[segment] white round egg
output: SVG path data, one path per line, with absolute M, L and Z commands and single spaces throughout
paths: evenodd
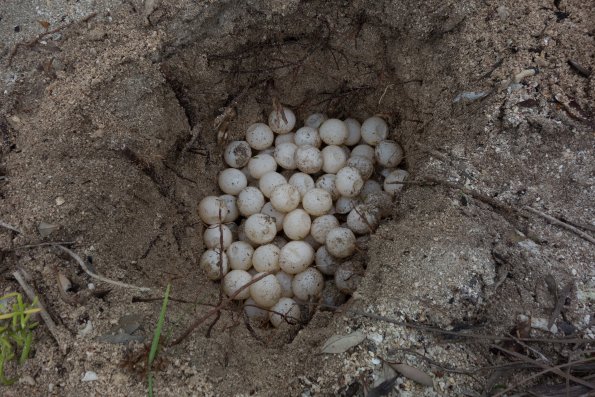
M 288 142 L 277 145 L 274 151 L 273 155 L 275 160 L 279 166 L 287 170 L 293 170 L 297 168 L 297 162 L 296 164 L 295 154 L 298 147 L 295 143 Z
M 207 196 L 200 201 L 198 208 L 198 213 L 200 218 L 204 223 L 209 225 L 213 224 L 222 223 L 228 214 L 228 210 L 226 204 L 224 200 L 216 196 Z
M 252 266 L 252 257 L 254 252 L 254 248 L 251 245 L 244 241 L 236 241 L 231 244 L 227 250 L 227 256 L 231 270 L 249 270 Z
M 249 298 L 250 294 L 249 287 L 244 288 L 239 293 L 238 291 L 252 280 L 252 275 L 246 271 L 242 270 L 232 270 L 223 278 L 222 287 L 224 292 L 230 299 L 236 292 L 237 294 L 232 300 L 244 300 Z
M 377 116 L 374 116 L 369 118 L 364 121 L 361 127 L 361 136 L 363 141 L 372 146 L 376 146 L 380 142 L 386 139 L 388 135 L 388 126 L 385 120 Z
M 342 121 L 338 119 L 328 119 L 322 123 L 322 124 L 319 128 L 319 133 L 322 141 L 328 145 L 340 145 L 344 144 L 347 139 L 348 135 L 348 130 L 346 124 Z
M 377 228 L 380 221 L 380 213 L 378 209 L 373 206 L 366 204 L 358 204 L 348 215 L 346 223 L 348 228 L 357 234 L 368 234 L 373 232 Z
M 324 174 L 317 179 L 315 184 L 316 188 L 323 189 L 330 193 L 333 201 L 337 200 L 340 196 L 340 195 L 336 187 L 336 174 Z
M 256 150 L 262 150 L 266 149 L 272 145 L 274 141 L 274 134 L 272 130 L 266 124 L 262 123 L 255 123 L 248 127 L 245 135 L 247 143 L 251 146 L 250 147 Z
M 311 224 L 310 233 L 314 240 L 320 244 L 325 244 L 327 235 L 329 231 L 339 226 L 339 222 L 334 215 L 323 215 L 314 219 Z
M 261 278 L 249 287 L 250 297 L 255 301 L 258 306 L 265 308 L 271 307 L 278 302 L 282 294 L 281 286 L 277 278 L 272 274 L 264 276 L 266 273 L 258 273 L 253 276 L 253 280 Z
M 220 172 L 218 178 L 218 183 L 220 188 L 224 193 L 232 195 L 236 195 L 249 184 L 248 183 L 247 179 L 243 172 L 235 168 L 229 168 Z
M 265 197 L 269 198 L 273 190 L 278 186 L 283 185 L 288 183 L 284 176 L 274 171 L 272 171 L 263 175 L 259 180 L 259 188 Z
M 259 179 L 265 174 L 269 172 L 275 171 L 277 167 L 277 163 L 271 155 L 267 154 L 258 154 L 250 159 L 248 163 L 248 168 L 251 177 L 255 179 Z
M 270 308 L 269 318 L 272 325 L 276 328 L 280 326 L 284 323 L 288 323 L 293 325 L 299 323 L 301 318 L 301 313 L 300 309 L 298 305 L 293 299 L 289 298 L 282 297 L 277 303 Z
M 354 233 L 348 228 L 339 227 L 330 230 L 327 234 L 325 245 L 328 252 L 332 255 L 338 258 L 346 258 L 353 254 L 356 248 L 356 239 Z
M 337 174 L 335 182 L 337 189 L 341 196 L 350 197 L 354 197 L 358 195 L 363 187 L 364 181 L 361 175 L 357 169 L 353 167 L 343 167 Z
M 360 156 L 365 157 L 372 161 L 374 164 L 375 160 L 375 152 L 374 147 L 371 146 L 366 144 L 361 144 L 354 147 L 351 151 L 351 157 Z
M 245 166 L 248 162 L 252 155 L 252 151 L 250 146 L 248 142 L 244 141 L 233 141 L 229 143 L 224 151 L 224 160 L 230 167 L 237 168 L 241 168 Z
M 309 214 L 313 216 L 320 216 L 325 214 L 329 212 L 332 207 L 333 203 L 332 198 L 330 193 L 323 189 L 319 188 L 314 188 L 307 192 L 304 196 L 302 200 L 302 205 L 304 210 Z
M 274 145 L 277 146 L 284 143 L 295 143 L 295 133 L 286 133 L 288 134 L 277 135 L 275 138 Z
M 341 260 L 331 255 L 327 250 L 325 246 L 321 246 L 316 252 L 315 256 L 315 260 L 316 268 L 322 273 L 326 275 L 333 276 L 337 268 L 341 264 Z
M 297 188 L 290 184 L 286 183 L 276 187 L 273 190 L 270 197 L 270 201 L 274 209 L 281 212 L 287 213 L 297 208 L 300 203 L 300 194 Z
M 311 267 L 302 272 L 295 275 L 292 281 L 292 288 L 294 295 L 294 297 L 302 301 L 316 301 L 320 295 L 324 287 L 324 278 L 320 271 Z
M 338 266 L 335 272 L 334 280 L 337 287 L 341 292 L 350 295 L 354 293 L 358 286 L 363 275 L 363 270 L 362 266 L 354 262 L 348 261 Z
M 341 147 L 334 145 L 324 147 L 321 152 L 323 163 L 322 170 L 326 173 L 331 174 L 335 174 L 342 168 L 346 165 L 347 161 L 347 156 Z
M 280 271 L 275 274 L 281 286 L 281 293 L 282 297 L 286 297 L 289 298 L 293 297 L 293 291 L 291 285 L 293 279 L 293 275 L 288 274 L 282 271 Z
M 211 225 L 204 231 L 203 236 L 203 240 L 207 248 L 211 249 L 220 248 L 221 242 L 223 243 L 223 250 L 227 249 L 231 245 L 232 241 L 232 233 L 228 226 L 221 224 L 214 224 L 216 225 Z
M 280 270 L 279 263 L 280 248 L 275 245 L 271 243 L 256 248 L 252 257 L 252 264 L 255 270 L 259 272 L 276 272 Z
M 290 241 L 280 250 L 279 262 L 280 268 L 286 273 L 294 275 L 304 271 L 314 262 L 314 250 L 310 245 L 303 241 Z
M 234 222 L 239 216 L 239 211 L 237 207 L 237 198 L 232 195 L 226 194 L 218 197 L 225 202 L 226 207 L 228 211 L 227 214 L 223 220 L 223 223 L 227 223 Z
M 302 209 L 296 209 L 288 213 L 287 213 L 283 221 L 283 229 L 286 236 L 292 240 L 301 240 L 305 238 L 309 233 L 311 225 L 311 219 L 307 212 Z
M 348 214 L 356 205 L 360 203 L 359 199 L 355 197 L 348 197 L 340 196 L 336 201 L 335 205 L 335 209 L 338 214 Z
M 319 128 L 322 123 L 328 119 L 328 118 L 325 114 L 319 113 L 315 113 L 310 115 L 309 115 L 304 122 L 304 125 L 315 129 Z
M 249 216 L 246 220 L 244 227 L 244 232 L 249 240 L 258 244 L 266 244 L 270 242 L 274 239 L 277 232 L 275 221 L 273 218 L 267 215 L 258 213 Z
M 318 172 L 322 169 L 323 161 L 322 155 L 319 149 L 313 146 L 309 145 L 302 146 L 298 146 L 298 147 L 295 153 L 295 157 L 297 168 L 301 171 L 308 174 L 313 174 Z
M 374 165 L 373 161 L 366 157 L 362 156 L 351 156 L 347 162 L 347 166 L 355 168 L 359 171 L 361 176 L 365 180 L 369 179 L 372 175 L 374 171 Z
M 283 106 L 281 111 L 277 111 L 275 108 L 269 115 L 268 123 L 270 127 L 275 133 L 280 134 L 285 134 L 290 132 L 294 127 L 296 123 L 296 117 L 293 111 L 288 108 Z
M 288 183 L 292 185 L 297 188 L 299 192 L 302 198 L 306 192 L 316 187 L 313 178 L 309 175 L 305 173 L 299 172 L 294 174 L 289 178 Z
M 263 214 L 268 215 L 274 218 L 276 227 L 278 232 L 282 231 L 283 227 L 283 222 L 285 215 L 286 214 L 279 211 L 278 211 L 274 208 L 270 202 L 268 202 L 262 207 L 261 212 Z
M 237 203 L 238 209 L 241 215 L 246 217 L 260 212 L 265 203 L 264 197 L 262 193 L 258 188 L 254 187 L 248 186 L 241 191 L 238 196 Z
M 375 148 L 375 156 L 378 163 L 379 164 L 387 168 L 391 168 L 395 167 L 402 161 L 403 157 L 403 150 L 400 145 L 393 141 L 389 140 L 383 140 L 378 143 Z
M 347 127 L 348 133 L 347 140 L 343 143 L 348 146 L 353 146 L 359 143 L 361 138 L 361 134 L 360 130 L 362 125 L 356 120 L 352 118 L 349 118 L 343 121 Z
M 309 145 L 318 148 L 320 148 L 322 141 L 318 131 L 316 128 L 306 126 L 301 128 L 296 131 L 294 141 L 297 146 L 302 146 Z
M 228 259 L 225 253 L 220 257 L 220 250 L 216 249 L 209 249 L 202 254 L 199 263 L 200 267 L 208 278 L 211 280 L 218 280 L 227 274 L 229 270 Z

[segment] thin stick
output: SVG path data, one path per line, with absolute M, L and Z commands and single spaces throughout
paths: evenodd
M 15 227 L 9 224 L 2 221 L 0 221 L 0 227 L 3 227 L 10 230 L 15 232 L 19 234 L 22 234 L 22 231 Z
M 73 245 L 77 243 L 74 241 L 67 241 L 65 242 L 47 242 L 36 244 L 27 245 L 19 246 L 12 248 L 11 250 L 34 248 L 46 246 L 63 245 Z
M 551 223 L 566 229 L 572 232 L 595 245 L 595 239 L 586 233 L 569 224 L 542 212 L 529 206 L 525 206 L 522 208 L 532 213 L 542 217 Z
M 270 275 L 274 273 L 270 272 L 267 272 L 251 280 L 249 283 L 245 284 L 237 290 L 230 296 L 222 300 L 218 305 L 201 317 L 197 319 L 179 336 L 175 340 L 171 342 L 169 346 L 175 346 L 181 342 L 189 335 L 201 324 L 213 315 L 218 314 L 222 310 L 230 303 L 234 300 L 234 298 L 247 288 L 248 288 L 253 284 Z
M 60 244 L 53 245 L 59 248 L 68 254 L 77 261 L 81 268 L 91 277 L 106 283 L 126 288 L 135 289 L 145 292 L 151 291 L 151 288 L 145 287 L 140 287 L 133 285 L 109 279 L 100 275 L 94 273 L 90 271 L 88 267 L 80 257 L 76 253 Z
M 497 345 L 492 345 L 492 347 L 502 351 L 508 354 L 527 362 L 538 365 L 542 368 L 554 373 L 566 379 L 582 385 L 587 387 L 591 389 L 595 389 L 595 384 L 586 381 L 564 372 L 560 368 L 553 367 L 530 358 L 526 356 L 510 350 L 501 347 Z
M 39 296 L 33 289 L 26 281 L 19 270 L 13 272 L 13 275 L 25 293 L 31 301 L 34 301 L 37 296 L 38 305 L 41 310 L 39 313 L 46 325 L 50 333 L 57 343 L 62 354 L 66 354 L 68 350 L 68 347 L 62 343 L 62 339 L 60 336 L 60 332 L 58 328 L 53 320 L 47 311 Z
M 551 338 L 514 338 L 510 336 L 501 335 L 477 334 L 455 331 L 448 331 L 440 328 L 400 321 L 387 317 L 365 312 L 352 309 L 343 309 L 340 307 L 332 305 L 311 303 L 299 303 L 299 305 L 315 305 L 321 307 L 332 309 L 338 312 L 347 314 L 356 315 L 405 327 L 419 330 L 464 338 L 480 340 L 517 341 L 541 342 L 548 343 L 559 343 L 563 344 L 584 343 L 591 343 L 592 339 L 580 338 L 559 338 L 555 339 Z
M 558 370 L 578 364 L 587 363 L 595 360 L 592 356 L 591 358 L 584 359 L 562 364 L 552 367 L 543 370 L 528 377 L 498 393 L 491 397 L 500 397 L 520 386 L 530 381 L 550 372 Z

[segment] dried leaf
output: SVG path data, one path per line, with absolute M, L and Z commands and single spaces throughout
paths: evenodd
M 326 353 L 335 354 L 342 353 L 355 346 L 362 342 L 365 338 L 365 335 L 361 332 L 357 331 L 347 335 L 335 335 L 329 338 L 324 344 L 322 348 L 322 353 Z
M 44 238 L 48 236 L 53 232 L 59 228 L 59 225 L 51 224 L 45 222 L 41 222 L 38 226 L 38 231 L 41 237 Z
M 50 24 L 48 21 L 44 20 L 37 20 L 37 21 L 43 28 L 47 30 L 48 28 L 49 30 Z
M 392 369 L 393 368 L 404 376 L 412 380 L 425 386 L 432 387 L 433 385 L 433 381 L 432 377 L 427 374 L 419 369 L 403 363 L 391 364 Z

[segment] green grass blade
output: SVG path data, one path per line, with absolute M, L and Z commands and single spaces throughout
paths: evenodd
M 168 284 L 165 293 L 157 325 L 154 334 L 149 355 L 148 360 L 149 368 L 150 368 L 155 358 L 157 351 L 161 334 L 167 308 L 168 303 L 171 284 Z
M 153 379 L 151 371 L 149 371 L 148 376 L 148 397 L 153 397 Z

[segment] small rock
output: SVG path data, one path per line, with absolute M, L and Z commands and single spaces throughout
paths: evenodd
M 86 371 L 82 379 L 83 382 L 95 381 L 98 380 L 98 376 L 95 372 L 91 371 Z
M 92 322 L 89 320 L 88 320 L 85 325 L 85 327 L 80 330 L 79 329 L 78 335 L 79 337 L 83 337 L 88 335 L 92 332 L 93 328 Z
M 65 203 L 65 199 L 61 196 L 58 196 L 55 200 L 56 205 L 60 206 L 64 204 Z
M 29 375 L 25 375 L 21 377 L 20 376 L 19 383 L 30 385 L 30 386 L 34 386 L 36 383 L 34 379 L 34 378 Z
M 548 320 L 544 318 L 531 318 L 531 326 L 532 328 L 541 330 L 555 334 L 558 332 L 557 326 L 555 324 L 550 328 L 548 330 Z

